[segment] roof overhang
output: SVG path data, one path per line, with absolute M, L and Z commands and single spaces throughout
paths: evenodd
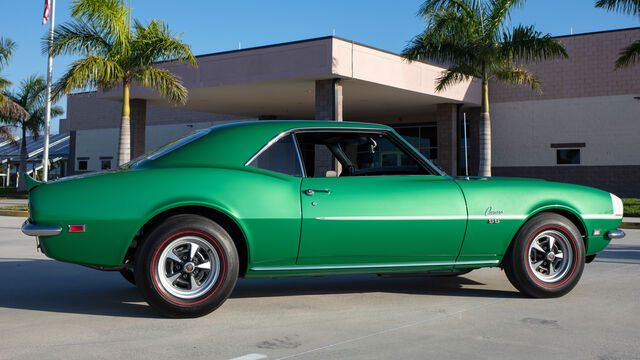
M 437 93 L 435 87 L 437 79 L 447 68 L 419 61 L 409 62 L 401 56 L 336 37 L 327 37 L 302 41 L 207 55 L 197 56 L 198 68 L 182 63 L 171 62 L 159 64 L 180 76 L 189 92 L 189 100 L 183 108 L 187 110 L 238 115 L 253 117 L 271 115 L 281 119 L 313 119 L 315 102 L 315 80 L 340 79 L 343 89 L 343 110 L 345 120 L 355 120 L 371 117 L 416 115 L 433 112 L 437 103 L 455 103 L 478 107 L 480 103 L 481 86 L 477 80 L 464 81 Z M 146 99 L 149 105 L 167 107 L 171 105 L 156 92 L 145 88 L 132 87 L 131 98 Z M 121 90 L 116 88 L 108 92 L 97 92 L 98 97 L 115 100 L 121 99 Z

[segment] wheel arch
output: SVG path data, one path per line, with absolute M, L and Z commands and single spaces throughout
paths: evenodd
M 148 218 L 138 229 L 123 257 L 123 263 L 127 263 L 134 256 L 136 249 L 140 247 L 143 234 L 164 220 L 174 215 L 185 214 L 198 215 L 209 219 L 217 223 L 225 229 L 232 238 L 238 252 L 238 256 L 240 261 L 238 277 L 243 277 L 246 272 L 249 261 L 249 248 L 246 234 L 236 217 L 227 211 L 220 208 L 199 204 L 177 204 L 173 206 L 166 207 L 157 211 Z
M 502 259 L 500 265 L 502 268 L 502 263 L 508 255 L 516 237 L 522 228 L 531 220 L 539 215 L 547 213 L 553 213 L 564 217 L 574 224 L 580 233 L 586 250 L 587 249 L 588 243 L 587 229 L 584 221 L 576 210 L 572 208 L 564 206 L 545 206 L 532 212 L 519 227 L 511 239 Z

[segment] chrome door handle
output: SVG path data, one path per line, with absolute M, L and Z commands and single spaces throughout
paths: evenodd
M 321 192 L 328 193 L 332 192 L 328 189 L 308 189 L 304 190 L 304 193 L 309 196 L 314 195 L 315 192 Z

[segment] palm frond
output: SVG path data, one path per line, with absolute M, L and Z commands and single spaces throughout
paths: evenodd
M 3 121 L 7 122 L 8 119 L 15 119 L 23 121 L 29 119 L 30 115 L 24 108 L 13 101 L 7 98 L 4 103 L 0 105 L 0 117 Z
M 526 62 L 543 60 L 560 57 L 565 58 L 569 58 L 562 42 L 556 39 L 552 38 L 550 34 L 543 35 L 532 26 L 526 26 L 518 25 L 509 32 L 503 32 L 502 39 L 497 50 L 503 59 L 517 60 Z
M 10 141 L 15 144 L 17 144 L 17 139 L 11 130 L 11 128 L 7 126 L 2 125 L 1 127 L 0 125 L 0 141 Z
M 153 20 L 146 26 L 137 21 L 134 22 L 135 36 L 131 46 L 132 52 L 132 62 L 134 66 L 143 66 L 150 65 L 156 62 L 165 61 L 188 61 L 192 66 L 197 67 L 197 62 L 189 46 L 180 40 L 181 34 L 173 34 L 170 30 L 167 24 L 159 20 Z
M 130 10 L 123 0 L 76 0 L 72 2 L 71 10 L 71 14 L 74 19 L 78 21 L 83 21 L 93 25 L 99 29 L 104 29 L 107 34 L 112 38 L 113 44 L 119 47 L 125 48 L 131 37 L 129 18 L 130 14 Z
M 4 37 L 0 37 L 0 70 L 9 63 L 12 57 L 13 52 L 16 48 L 16 44 L 11 39 Z
M 92 54 L 99 54 L 105 56 L 113 49 L 113 45 L 110 41 L 109 34 L 106 34 L 94 25 L 81 20 L 77 20 L 66 24 L 61 25 L 54 31 L 52 48 L 50 50 L 53 56 L 61 55 Z M 41 46 L 42 53 L 45 54 L 49 52 L 49 39 L 47 37 L 42 39 Z
M 435 14 L 447 8 L 456 10 L 458 12 L 463 12 L 466 16 L 471 17 L 475 17 L 476 7 L 476 1 L 462 0 L 426 0 L 421 6 L 417 14 L 428 20 Z
M 171 102 L 177 104 L 185 104 L 188 96 L 188 91 L 182 84 L 181 80 L 178 76 L 167 70 L 153 67 L 147 67 L 137 73 L 134 77 L 136 83 L 142 86 L 154 89 Z
M 476 62 L 477 56 L 477 51 L 480 35 L 475 30 L 479 28 L 474 23 L 475 20 L 456 14 L 449 10 L 443 10 L 434 16 L 433 22 L 429 25 L 425 31 L 410 41 L 401 54 L 409 60 L 413 60 L 428 59 L 443 64 L 459 64 L 464 63 L 468 64 Z
M 510 15 L 512 10 L 523 6 L 525 2 L 524 0 L 489 0 L 488 15 L 486 19 L 487 27 L 488 27 L 487 31 L 491 33 L 495 33 L 501 30 L 502 26 L 506 20 L 510 20 Z
M 623 49 L 620 53 L 615 65 L 615 69 L 618 70 L 636 63 L 640 61 L 640 40 L 637 40 L 627 47 Z
M 528 85 L 534 90 L 541 92 L 541 85 L 539 79 L 533 74 L 524 68 L 520 68 L 512 66 L 508 66 L 498 71 L 494 72 L 493 77 L 500 81 L 510 85 Z
M 457 66 L 443 72 L 440 77 L 436 81 L 436 91 L 440 92 L 453 85 L 460 82 L 469 80 L 475 76 L 475 69 L 465 66 Z
M 640 0 L 598 0 L 595 5 L 595 7 L 602 8 L 609 10 L 613 10 L 632 15 L 640 15 Z
M 95 89 L 98 85 L 103 84 L 115 83 L 121 81 L 125 75 L 123 69 L 116 62 L 96 56 L 90 56 L 86 58 L 78 60 L 72 63 L 65 74 L 54 84 L 52 92 L 52 98 L 57 101 L 62 96 L 77 90 Z
M 41 76 L 34 74 L 21 81 L 18 92 L 19 94 L 17 101 L 25 110 L 31 113 L 32 109 L 46 105 L 46 80 Z

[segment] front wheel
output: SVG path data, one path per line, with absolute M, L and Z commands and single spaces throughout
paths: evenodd
M 582 274 L 585 262 L 585 249 L 580 233 L 574 224 L 566 218 L 557 214 L 547 213 L 536 216 L 530 220 L 521 228 L 506 254 L 503 266 L 510 282 L 521 292 L 527 295 L 540 298 L 549 297 L 559 297 L 569 292 L 577 283 Z
M 230 294 L 234 287 L 238 276 L 239 261 L 236 249 L 230 236 L 224 229 L 214 222 L 204 217 L 193 215 L 177 215 L 168 219 L 155 229 L 144 239 L 142 247 L 137 251 L 134 274 L 137 286 L 148 303 L 162 313 L 170 317 L 197 317 L 210 313 L 222 304 Z

